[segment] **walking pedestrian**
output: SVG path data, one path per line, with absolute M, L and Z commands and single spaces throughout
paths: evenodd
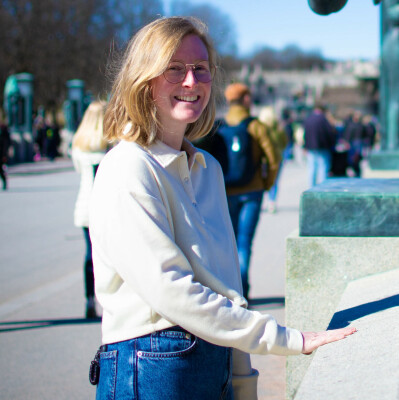
M 353 328 L 336 331 L 308 334 L 279 326 L 273 317 L 245 309 L 247 303 L 243 297 L 234 234 L 228 212 L 222 171 L 219 163 L 205 151 L 197 149 L 189 142 L 205 135 L 213 126 L 218 72 L 216 67 L 216 56 L 203 24 L 195 18 L 172 17 L 158 19 L 141 29 L 131 40 L 112 90 L 104 121 L 105 136 L 118 144 L 106 154 L 98 169 L 93 188 L 90 213 L 90 231 L 93 247 L 96 295 L 103 308 L 101 346 L 91 366 L 91 382 L 97 385 L 97 398 L 131 399 L 135 398 L 189 400 L 233 399 L 246 399 L 255 399 L 257 374 L 251 367 L 248 353 L 296 354 L 309 352 L 321 345 L 353 333 Z
M 289 108 L 285 108 L 282 113 L 283 125 L 287 137 L 288 143 L 283 154 L 283 160 L 293 160 L 294 158 L 294 147 L 295 143 L 293 123 L 292 114 L 291 110 Z
M 92 251 L 89 228 L 89 201 L 92 189 L 94 178 L 97 168 L 105 153 L 107 148 L 107 142 L 103 136 L 103 122 L 105 107 L 105 102 L 96 101 L 89 105 L 74 136 L 72 144 L 72 158 L 75 169 L 81 176 L 80 181 L 79 191 L 75 205 L 74 214 L 74 222 L 76 227 L 82 227 L 86 246 L 86 251 L 84 263 L 84 274 L 86 305 L 86 318 L 97 318 L 95 303 L 94 282 Z
M 232 141 L 228 146 L 228 152 L 231 156 L 228 161 L 229 167 L 229 173 L 225 176 L 227 197 L 229 210 L 237 243 L 239 261 L 244 297 L 248 299 L 250 287 L 249 282 L 249 271 L 253 241 L 260 214 L 264 191 L 270 189 L 274 183 L 277 175 L 281 157 L 275 148 L 265 125 L 257 119 L 250 116 L 251 96 L 249 88 L 240 82 L 228 85 L 225 91 L 225 97 L 229 107 L 225 119 L 226 140 L 231 137 Z M 244 179 L 238 175 L 239 165 L 251 166 L 253 171 L 244 170 Z M 243 135 L 238 143 L 239 135 Z M 243 142 L 247 140 L 248 146 Z
M 377 130 L 375 122 L 373 121 L 373 117 L 370 115 L 365 115 L 362 120 L 365 130 L 365 138 L 363 144 L 363 156 L 367 159 L 371 152 L 372 151 L 376 141 Z
M 260 111 L 259 116 L 259 120 L 267 126 L 268 132 L 276 150 L 277 150 L 280 160 L 277 175 L 273 185 L 268 192 L 268 202 L 267 204 L 268 212 L 274 213 L 278 210 L 276 204 L 278 189 L 278 183 L 281 172 L 285 158 L 284 155 L 286 149 L 289 144 L 289 139 L 283 125 L 281 124 L 276 115 L 274 108 L 271 106 L 264 106 Z
M 4 118 L 2 117 L 2 113 L 0 110 L 0 168 L 0 176 L 3 182 L 3 190 L 7 190 L 7 171 L 6 171 L 8 159 L 8 153 L 11 142 L 9 130 Z
M 46 126 L 44 117 L 42 115 L 38 114 L 34 120 L 33 125 L 34 150 L 34 161 L 39 161 L 45 156 L 46 150 L 45 152 L 46 146 L 46 131 L 47 127 Z
M 343 136 L 346 141 L 350 145 L 348 158 L 349 167 L 353 170 L 355 177 L 361 177 L 361 161 L 363 157 L 363 150 L 364 142 L 367 138 L 367 131 L 362 121 L 362 113 L 356 110 L 353 114 L 351 119 L 348 123 L 344 131 Z
M 332 150 L 336 142 L 335 129 L 330 123 L 325 115 L 326 107 L 320 103 L 316 103 L 313 111 L 306 119 L 304 123 L 304 147 L 307 152 L 308 173 L 309 185 L 311 187 L 326 180 L 331 168 L 331 164 Z
M 54 160 L 59 154 L 58 148 L 61 142 L 61 139 L 59 131 L 59 127 L 55 117 L 52 113 L 48 113 L 45 120 L 45 148 L 46 154 L 50 161 L 54 161 Z

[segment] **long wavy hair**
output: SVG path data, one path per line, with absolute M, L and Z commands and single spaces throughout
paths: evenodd
M 113 85 L 110 100 L 106 110 L 104 121 L 104 134 L 107 139 L 112 142 L 122 139 L 136 142 L 144 146 L 150 145 L 155 139 L 160 123 L 157 117 L 156 107 L 152 97 L 151 88 L 151 80 L 163 73 L 184 38 L 188 35 L 196 35 L 202 40 L 207 50 L 210 64 L 216 67 L 216 53 L 207 32 L 206 25 L 194 17 L 171 17 L 157 19 L 140 30 L 131 39 L 123 57 L 121 66 Z M 205 136 L 211 129 L 214 121 L 216 110 L 216 91 L 218 76 L 218 69 L 216 68 L 209 102 L 198 120 L 188 125 L 185 134 L 186 138 L 193 140 Z
M 72 143 L 72 149 L 79 149 L 88 152 L 93 152 L 104 151 L 107 149 L 108 143 L 103 134 L 103 122 L 106 103 L 102 101 L 94 101 L 89 105 L 75 134 Z

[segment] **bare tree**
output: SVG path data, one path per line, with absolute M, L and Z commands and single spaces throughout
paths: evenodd
M 104 93 L 106 87 L 105 68 L 110 50 L 114 43 L 120 47 L 139 28 L 162 13 L 162 0 L 156 0 L 35 0 L 0 0 L 0 23 L 2 27 L 0 34 L 0 85 L 4 86 L 4 82 L 10 73 L 28 72 L 34 74 L 35 95 L 34 99 L 35 105 L 61 104 L 65 98 L 66 81 L 72 79 L 81 79 L 85 81 L 87 89 L 98 95 Z
M 252 56 L 248 58 L 248 62 L 253 65 L 259 64 L 265 69 L 273 70 L 278 69 L 293 70 L 291 69 L 308 70 L 316 67 L 322 69 L 325 67 L 326 61 L 321 53 L 317 50 L 305 51 L 295 45 L 289 45 L 281 50 L 277 50 L 267 46 L 263 47 L 260 49 L 256 50 Z
M 128 41 L 132 35 L 138 31 L 143 26 L 159 17 L 163 14 L 163 4 L 162 0 L 127 0 L 123 1 L 117 0 L 107 0 L 107 5 L 108 9 L 113 10 L 111 17 L 117 32 L 116 39 L 119 45 L 122 45 Z
M 193 16 L 197 17 L 207 24 L 211 38 L 213 39 L 216 49 L 221 56 L 234 56 L 237 52 L 237 45 L 236 32 L 234 24 L 230 17 L 226 14 L 222 12 L 216 7 L 209 4 L 193 5 L 184 0 L 174 0 L 171 4 L 171 15 Z

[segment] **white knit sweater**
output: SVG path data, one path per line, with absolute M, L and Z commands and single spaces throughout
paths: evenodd
M 123 141 L 106 154 L 98 170 L 91 198 L 90 223 L 97 297 L 103 308 L 102 331 L 102 343 L 110 343 L 140 336 L 178 324 L 198 337 L 218 345 L 236 348 L 248 353 L 298 354 L 302 351 L 303 340 L 300 331 L 279 326 L 272 316 L 245 309 L 235 240 L 228 211 L 223 177 L 219 163 L 207 153 L 196 149 L 186 140 L 183 144 L 184 151 L 177 151 L 158 140 L 147 149 L 135 143 Z

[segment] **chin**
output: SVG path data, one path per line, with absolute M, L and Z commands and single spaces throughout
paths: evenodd
M 187 115 L 178 117 L 177 119 L 182 122 L 186 123 L 187 124 L 196 122 L 200 117 L 202 113 L 203 112 L 198 112 L 194 113 L 191 113 Z

